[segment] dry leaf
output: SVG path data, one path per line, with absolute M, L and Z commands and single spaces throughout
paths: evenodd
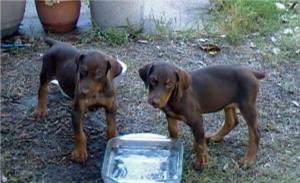
M 221 48 L 216 45 L 212 44 L 202 44 L 204 45 L 200 45 L 201 50 L 208 52 L 217 52 L 221 51 Z

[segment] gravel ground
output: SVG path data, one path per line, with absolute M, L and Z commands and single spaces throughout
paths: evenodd
M 182 123 L 181 138 L 184 142 L 184 157 L 183 182 L 300 182 L 300 115 L 299 111 L 300 95 L 300 62 L 295 59 L 285 60 L 274 65 L 264 60 L 260 52 L 247 46 L 232 47 L 228 46 L 222 46 L 222 51 L 214 57 L 210 56 L 199 48 L 200 42 L 177 40 L 150 41 L 144 44 L 136 42 L 132 42 L 119 46 L 111 46 L 104 42 L 99 42 L 92 44 L 79 44 L 75 38 L 65 40 L 84 50 L 99 49 L 111 55 L 116 55 L 128 65 L 128 72 L 117 89 L 117 93 L 119 105 L 117 119 L 119 134 L 125 134 L 143 132 L 148 132 L 168 135 L 167 130 L 166 120 L 162 112 L 153 108 L 146 102 L 147 92 L 142 81 L 138 76 L 137 69 L 144 64 L 155 61 L 166 61 L 174 63 L 187 70 L 191 70 L 209 65 L 224 64 L 243 64 L 260 71 L 264 71 L 268 74 L 261 82 L 261 87 L 257 102 L 259 127 L 261 131 L 261 140 L 256 166 L 246 170 L 238 168 L 237 161 L 246 151 L 248 136 L 246 125 L 240 115 L 241 123 L 221 143 L 208 145 L 211 161 L 207 168 L 201 172 L 197 172 L 192 169 L 191 163 L 193 158 L 192 143 L 192 135 L 188 128 Z M 39 73 L 42 65 L 41 56 L 47 47 L 41 40 L 30 42 L 31 47 L 1 52 L 1 169 L 2 177 L 10 182 L 102 182 L 100 173 L 106 144 L 104 112 L 100 110 L 86 113 L 85 129 L 88 139 L 88 146 L 89 158 L 83 165 L 71 161 L 69 156 L 73 146 L 73 130 L 71 124 L 71 101 L 63 97 L 55 86 L 50 86 L 48 109 L 49 115 L 44 120 L 36 121 L 32 114 L 37 102 L 37 92 L 39 81 Z M 219 128 L 223 120 L 222 112 L 204 115 L 205 131 L 212 132 Z

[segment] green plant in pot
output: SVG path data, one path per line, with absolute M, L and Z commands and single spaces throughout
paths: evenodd
M 80 13 L 81 1 L 79 0 L 35 0 L 35 3 L 38 15 L 43 27 L 46 31 L 57 33 L 60 33 L 72 31 L 76 26 Z

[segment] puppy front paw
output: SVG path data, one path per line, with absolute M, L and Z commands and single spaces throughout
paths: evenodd
M 40 119 L 41 119 L 45 118 L 48 114 L 48 113 L 46 109 L 42 109 L 38 107 L 34 112 L 34 114 L 33 114 L 35 118 L 39 120 Z
M 194 144 L 195 151 L 196 155 L 196 159 L 193 163 L 193 168 L 196 170 L 200 170 L 202 169 L 208 164 L 209 160 L 209 156 L 207 150 L 206 145 L 200 145 Z
M 113 138 L 117 136 L 117 131 L 115 129 L 111 130 L 112 129 L 107 129 L 106 133 L 106 137 L 109 139 Z
M 194 170 L 199 171 L 199 170 L 203 170 L 204 166 L 205 165 L 200 162 L 196 160 L 195 160 L 192 165 Z
M 169 134 L 171 138 L 173 138 L 178 139 L 179 137 L 179 132 L 173 132 L 169 131 Z
M 82 163 L 86 161 L 88 157 L 87 150 L 84 148 L 75 148 L 71 154 L 71 159 L 74 161 Z
M 209 162 L 209 158 L 207 154 L 205 155 L 203 155 L 201 159 L 196 159 L 193 163 L 193 168 L 196 170 L 202 170 L 208 163 Z
M 205 137 L 206 143 L 215 142 L 219 142 L 223 140 L 223 137 L 221 137 L 216 133 L 209 133 L 205 135 Z
M 246 155 L 242 157 L 239 162 L 240 163 L 240 167 L 245 168 L 249 168 L 254 165 L 256 161 L 256 157 L 254 156 L 248 156 Z

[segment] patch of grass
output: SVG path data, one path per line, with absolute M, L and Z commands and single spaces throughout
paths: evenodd
M 95 22 L 92 22 L 92 25 L 90 29 L 81 36 L 79 42 L 85 44 L 87 44 L 100 41 L 103 40 L 107 41 L 110 44 L 115 44 L 120 45 L 126 43 L 130 41 L 130 38 L 134 38 L 138 37 L 139 32 L 135 32 L 129 28 L 125 29 L 126 28 L 114 28 L 112 27 L 105 30 L 101 30 Z
M 287 92 L 291 94 L 295 94 L 297 91 L 297 87 L 292 83 L 288 81 L 283 81 L 281 84 L 282 88 Z
M 299 58 L 300 56 L 300 33 L 287 35 L 280 33 L 276 33 L 274 37 L 276 37 L 276 42 L 271 44 L 270 45 L 270 41 L 267 39 L 259 37 L 257 37 L 254 41 L 256 45 L 261 51 L 261 52 L 263 59 L 274 65 L 276 65 L 280 63 L 283 63 L 290 60 L 295 60 L 296 62 L 300 62 Z M 277 49 L 279 50 L 278 54 L 274 54 L 272 50 L 273 49 Z
M 108 43 L 112 44 L 116 44 L 118 45 L 123 44 L 129 42 L 129 38 L 130 34 L 124 29 L 110 28 L 109 28 L 102 32 L 102 35 Z
M 154 18 L 153 16 L 154 28 L 154 32 L 148 35 L 148 39 L 153 40 L 159 40 L 171 38 L 174 34 L 175 31 L 174 30 L 172 26 L 173 21 L 171 20 L 166 20 L 162 17 L 158 18 Z
M 300 17 L 299 15 L 288 12 L 285 16 L 286 23 L 282 24 L 279 29 L 275 31 L 271 35 L 267 37 L 257 36 L 251 38 L 257 47 L 261 51 L 263 58 L 267 61 L 273 63 L 271 64 L 276 64 L 288 61 L 289 60 L 293 60 L 300 63 L 299 56 L 300 58 Z M 278 53 L 276 55 L 271 49 L 279 49 Z M 273 39 L 273 41 L 270 40 Z
M 21 179 L 19 175 L 17 175 L 17 173 L 13 170 L 8 169 L 4 171 L 4 176 L 6 177 L 8 182 L 13 183 L 17 183 L 21 182 Z
M 86 5 L 89 6 L 90 2 L 89 4 L 89 0 L 82 0 L 81 2 Z
M 199 33 L 200 34 L 195 28 L 191 27 L 187 27 L 187 28 L 181 31 L 177 32 L 176 38 L 182 39 L 184 41 L 192 41 L 198 37 L 199 37 Z
M 284 35 L 280 36 L 280 37 L 277 43 L 276 44 L 280 49 L 282 53 L 281 52 L 281 57 L 284 58 L 296 58 L 296 57 L 300 58 L 300 34 L 296 35 Z M 300 59 L 298 59 L 298 62 L 300 62 Z
M 212 25 L 208 25 L 209 32 L 213 32 L 216 30 L 218 33 L 225 34 L 227 39 L 232 43 L 236 43 L 242 40 L 246 36 L 252 33 L 257 32 L 261 34 L 266 34 L 276 30 L 280 25 L 280 17 L 283 12 L 275 7 L 276 0 L 226 0 L 228 1 L 220 0 L 214 0 L 215 7 L 213 11 L 213 17 Z
M 103 39 L 101 34 L 101 30 L 100 29 L 94 21 L 92 21 L 92 23 L 91 28 L 87 31 L 81 36 L 80 37 L 79 42 L 84 44 L 88 44 L 90 43 L 99 41 Z

